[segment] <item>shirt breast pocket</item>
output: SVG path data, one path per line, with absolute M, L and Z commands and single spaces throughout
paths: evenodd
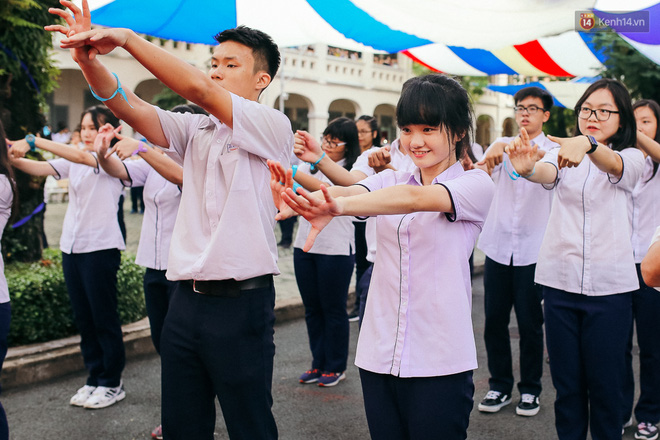
M 248 157 L 242 157 L 248 155 L 241 149 L 226 150 L 218 157 L 221 178 L 224 179 L 226 187 L 232 191 L 246 190 L 250 187 L 251 179 L 249 168 Z

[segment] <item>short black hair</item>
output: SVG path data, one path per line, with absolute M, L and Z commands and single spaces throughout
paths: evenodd
M 322 136 L 328 136 L 339 139 L 341 141 L 346 143 L 344 157 L 345 161 L 344 168 L 350 171 L 357 158 L 360 154 L 360 149 L 357 128 L 355 121 L 347 117 L 339 117 L 332 120 L 325 129 Z
M 656 120 L 656 131 L 654 139 L 656 142 L 660 143 L 660 131 L 657 124 L 660 123 L 660 106 L 655 100 L 649 99 L 642 99 L 635 102 L 632 107 L 633 109 L 633 115 L 635 110 L 639 108 L 646 107 L 650 109 L 653 113 Z M 649 180 L 651 180 L 656 175 L 659 165 L 657 161 L 653 161 L 653 172 Z
M 631 102 L 631 97 L 625 86 L 617 80 L 609 78 L 603 78 L 590 85 L 576 104 L 574 108 L 576 119 L 575 135 L 581 135 L 578 118 L 581 107 L 591 94 L 600 89 L 606 89 L 610 91 L 614 99 L 616 108 L 619 113 L 620 122 L 620 126 L 617 132 L 605 141 L 611 143 L 613 150 L 620 151 L 626 148 L 636 146 L 636 122 Z
M 362 115 L 355 121 L 363 121 L 369 124 L 372 133 L 372 146 L 380 146 L 380 137 L 381 137 L 376 118 L 373 116 L 366 115 Z M 376 132 L 376 136 L 373 138 L 373 132 Z
M 445 129 L 449 140 L 449 145 L 453 144 L 452 140 L 456 135 L 459 139 L 456 143 L 456 159 L 460 160 L 464 149 L 471 147 L 472 131 L 474 116 L 470 98 L 467 92 L 458 81 L 443 74 L 430 74 L 423 76 L 411 78 L 404 83 L 401 95 L 396 108 L 397 123 L 399 127 L 416 124 L 441 127 Z
M 522 89 L 515 93 L 514 97 L 514 101 L 516 105 L 521 101 L 528 97 L 535 97 L 541 99 L 543 106 L 544 111 L 550 111 L 553 106 L 554 101 L 552 96 L 547 90 L 534 86 L 526 87 Z
M 241 25 L 235 28 L 225 30 L 217 34 L 214 38 L 219 44 L 228 41 L 233 41 L 239 43 L 252 49 L 253 56 L 255 61 L 254 72 L 255 73 L 261 70 L 266 71 L 273 80 L 280 66 L 280 53 L 278 47 L 274 42 L 271 37 L 264 32 Z
M 180 104 L 175 106 L 170 110 L 171 112 L 180 113 L 203 114 L 208 116 L 208 112 L 207 112 L 201 107 L 195 104 L 190 103 L 186 104 Z

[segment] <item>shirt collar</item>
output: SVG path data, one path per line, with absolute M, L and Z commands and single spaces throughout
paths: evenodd
M 461 163 L 458 161 L 434 178 L 431 184 L 437 184 L 446 181 L 451 180 L 457 177 L 465 172 Z M 406 183 L 410 185 L 423 186 L 421 180 L 421 171 L 417 166 L 414 171 L 410 175 Z

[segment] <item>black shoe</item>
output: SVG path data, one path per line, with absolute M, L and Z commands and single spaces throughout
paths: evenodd
M 498 391 L 490 390 L 478 406 L 479 411 L 483 412 L 494 413 L 499 411 L 503 407 L 511 403 L 511 397 Z
M 520 401 L 516 409 L 516 414 L 530 417 L 536 415 L 539 411 L 540 407 L 539 402 L 539 397 L 532 394 L 527 393 L 523 393 Z
M 351 322 L 355 322 L 359 321 L 359 312 L 354 310 L 348 314 L 348 321 Z
M 286 249 L 290 248 L 292 243 L 289 241 L 280 241 L 278 244 L 278 246 L 284 248 L 282 249 Z

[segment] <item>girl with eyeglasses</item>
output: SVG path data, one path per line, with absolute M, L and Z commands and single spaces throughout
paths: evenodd
M 660 174 L 658 174 L 658 163 L 645 150 L 657 153 L 660 148 L 660 131 L 657 124 L 660 119 L 660 107 L 656 101 L 644 99 L 636 102 L 633 107 L 637 128 L 637 144 L 645 154 L 644 171 L 632 194 L 632 242 L 635 261 L 640 288 L 632 294 L 633 316 L 636 325 L 640 370 L 639 378 L 640 395 L 634 410 L 634 416 L 638 423 L 635 438 L 649 440 L 658 438 L 658 422 L 660 422 L 660 328 L 660 296 L 657 291 L 645 283 L 641 271 L 641 263 L 646 255 L 655 230 L 660 223 Z M 624 390 L 624 422 L 632 423 L 632 415 L 634 399 L 634 376 L 632 363 L 633 331 L 631 326 L 626 354 L 626 378 Z
M 293 248 L 294 268 L 296 279 L 305 309 L 305 317 L 312 358 L 311 368 L 300 376 L 299 382 L 305 384 L 315 383 L 323 387 L 335 386 L 344 379 L 348 356 L 349 338 L 349 326 L 346 306 L 349 286 L 355 262 L 355 251 L 354 228 L 351 218 L 345 217 L 333 221 L 323 233 L 309 252 L 301 251 L 312 225 L 301 217 Z M 321 143 L 323 154 L 349 171 L 360 153 L 357 129 L 354 121 L 344 116 L 331 121 L 324 131 Z M 307 188 L 318 188 L 320 184 L 331 185 L 331 181 L 313 164 L 303 163 L 297 167 L 296 177 Z M 311 136 L 298 132 L 295 136 L 295 143 L 316 143 Z
M 559 439 L 585 439 L 590 428 L 593 440 L 621 438 L 623 414 L 623 381 L 625 370 L 625 352 L 632 320 L 632 292 L 639 288 L 632 248 L 628 204 L 642 173 L 644 162 L 643 154 L 634 147 L 636 139 L 636 124 L 628 91 L 619 81 L 601 78 L 590 86 L 574 107 L 577 117 L 576 136 L 571 138 L 548 137 L 560 145 L 536 162 L 536 147 L 532 147 L 526 131 L 521 130 L 521 136 L 510 143 L 506 150 L 517 174 L 531 181 L 556 188 L 548 225 L 541 247 L 534 280 L 543 287 L 546 338 L 552 379 L 557 392 L 555 403 L 555 423 Z

